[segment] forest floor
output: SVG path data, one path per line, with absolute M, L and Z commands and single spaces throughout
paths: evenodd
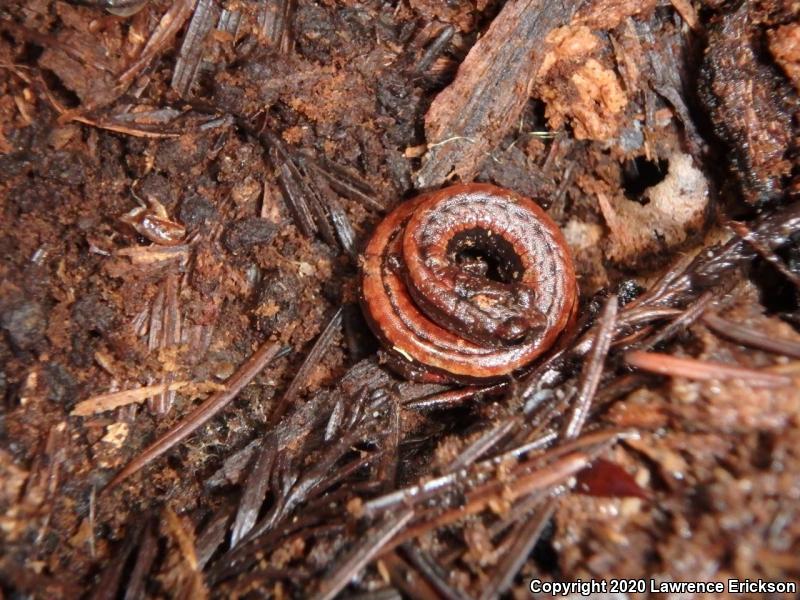
M 659 581 L 800 580 L 800 184 L 797 159 L 800 142 L 800 7 L 789 0 L 726 2 L 719 0 L 262 0 L 10 0 L 0 10 L 0 595 L 15 598 L 401 598 L 526 598 L 531 578 L 558 581 L 649 577 Z M 385 367 L 359 307 L 359 253 L 382 216 L 407 198 L 460 181 L 490 182 L 536 200 L 561 227 L 574 256 L 580 288 L 578 319 L 555 353 L 498 384 L 459 386 L 407 382 Z

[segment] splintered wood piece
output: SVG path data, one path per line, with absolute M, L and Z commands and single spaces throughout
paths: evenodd
M 294 10 L 294 3 L 290 0 L 266 0 L 261 4 L 258 16 L 260 31 L 260 36 L 267 44 L 283 53 L 287 53 L 292 46 L 291 23 Z
M 231 547 L 235 546 L 252 528 L 256 522 L 260 508 L 268 491 L 271 472 L 277 453 L 277 437 L 273 434 L 265 436 L 262 442 L 260 450 L 254 460 L 243 491 L 231 533 Z
M 544 41 L 550 31 L 569 22 L 581 2 L 574 0 L 552 3 L 541 0 L 512 0 L 505 5 L 485 34 L 472 48 L 460 67 L 455 81 L 436 97 L 425 117 L 425 126 L 428 149 L 417 177 L 417 187 L 424 188 L 440 185 L 453 173 L 465 181 L 473 179 L 483 159 L 516 123 L 529 97 L 529 87 L 543 60 L 547 46 Z
M 140 54 L 132 64 L 118 77 L 122 86 L 127 86 L 144 68 L 148 66 L 158 53 L 162 51 L 178 33 L 194 10 L 196 0 L 178 0 L 166 11 L 146 43 Z
M 74 416 L 88 416 L 95 413 L 102 412 L 135 403 L 139 403 L 167 391 L 176 391 L 192 383 L 189 381 L 175 381 L 168 384 L 163 383 L 125 390 L 97 395 L 76 404 L 70 414 Z
M 304 154 L 304 164 L 327 179 L 334 190 L 338 193 L 352 200 L 360 203 L 366 208 L 383 212 L 387 210 L 387 205 L 377 195 L 373 188 L 356 174 L 324 157 L 312 157 Z
M 278 422 L 294 398 L 304 387 L 312 370 L 319 362 L 330 346 L 336 333 L 340 330 L 342 319 L 342 308 L 340 307 L 334 314 L 312 347 L 286 391 L 274 409 L 270 419 L 273 424 Z
M 210 32 L 218 13 L 219 9 L 213 0 L 199 0 L 183 40 L 175 66 L 171 83 L 171 87 L 183 96 L 187 95 L 196 77 L 203 54 L 203 46 L 206 36 Z
M 143 526 L 143 531 L 136 559 L 127 584 L 125 590 L 124 600 L 133 600 L 145 597 L 146 589 L 145 587 L 148 580 L 148 576 L 158 553 L 158 540 L 155 534 L 151 523 L 148 523 Z

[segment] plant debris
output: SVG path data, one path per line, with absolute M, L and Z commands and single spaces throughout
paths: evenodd
M 528 596 L 530 582 L 653 578 L 660 581 L 800 580 L 800 451 L 800 188 L 797 169 L 800 103 L 800 10 L 793 2 L 471 0 L 467 1 L 15 0 L 0 8 L 0 174 L 0 596 L 40 598 L 483 598 Z M 359 309 L 358 254 L 382 217 L 405 199 L 458 180 L 490 182 L 535 199 L 562 228 L 574 255 L 581 290 L 577 316 L 554 350 L 523 372 L 491 385 L 459 386 L 405 382 L 389 371 Z

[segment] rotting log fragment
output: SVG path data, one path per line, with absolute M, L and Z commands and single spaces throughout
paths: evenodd
M 440 185 L 454 174 L 464 180 L 472 179 L 485 156 L 516 123 L 528 99 L 529 86 L 545 55 L 542 41 L 549 31 L 568 22 L 581 2 L 572 0 L 557 4 L 548 3 L 541 0 L 514 0 L 507 4 L 493 22 L 486 33 L 473 47 L 459 69 L 455 81 L 436 98 L 425 116 L 425 134 L 428 141 L 428 150 L 416 179 L 418 187 L 425 188 Z
M 779 199 L 784 193 L 784 180 L 791 171 L 790 153 L 796 146 L 792 116 L 798 109 L 798 98 L 793 88 L 773 66 L 765 63 L 759 52 L 758 28 L 751 13 L 754 9 L 749 2 L 742 2 L 735 11 L 722 15 L 710 30 L 705 58 L 701 71 L 700 94 L 712 121 L 715 133 L 729 149 L 729 166 L 737 182 L 745 202 L 755 205 Z
M 558 4 L 535 0 L 511 0 L 494 20 L 486 33 L 473 47 L 460 67 L 455 81 L 436 97 L 424 119 L 428 149 L 416 179 L 417 187 L 424 188 L 440 185 L 454 174 L 464 180 L 472 179 L 484 158 L 517 121 L 528 99 L 529 86 L 545 55 L 544 39 L 551 30 L 568 22 L 581 3 L 577 0 L 567 0 Z
M 56 0 L 4 4 L 0 41 L 0 173 L 2 244 L 9 251 L 0 286 L 0 392 L 7 402 L 0 424 L 0 504 L 6 509 L 0 570 L 3 591 L 34 597 L 73 598 L 96 589 L 98 598 L 271 596 L 296 599 L 316 590 L 363 600 L 490 597 L 527 594 L 527 577 L 575 579 L 589 566 L 603 577 L 636 577 L 656 571 L 683 580 L 701 565 L 712 579 L 730 572 L 789 579 L 800 534 L 790 501 L 797 482 L 798 388 L 798 335 L 775 314 L 798 325 L 799 203 L 791 204 L 792 184 L 781 178 L 787 207 L 757 220 L 749 210 L 718 221 L 703 247 L 694 247 L 679 209 L 718 204 L 708 154 L 725 156 L 718 139 L 698 139 L 692 149 L 697 48 L 715 11 L 737 11 L 738 3 L 682 0 L 588 0 L 564 26 L 525 39 L 502 6 L 533 6 L 529 20 L 565 10 L 561 2 L 503 1 L 316 2 L 291 0 L 197 1 L 180 28 L 159 44 L 121 97 L 114 76 L 136 61 L 164 15 L 181 2 L 143 0 L 138 14 L 111 18 L 100 7 L 129 0 L 87 0 L 97 11 Z M 354 301 L 358 290 L 347 257 L 387 208 L 411 193 L 410 163 L 420 157 L 424 111 L 498 13 L 512 36 L 479 46 L 495 60 L 510 48 L 557 57 L 561 45 L 547 45 L 562 29 L 593 43 L 572 65 L 563 56 L 527 89 L 530 80 L 495 81 L 447 106 L 460 108 L 476 98 L 480 152 L 465 142 L 459 156 L 477 160 L 477 176 L 543 201 L 552 217 L 573 232 L 569 240 L 593 251 L 582 274 L 599 282 L 585 291 L 576 331 L 525 380 L 461 389 L 399 382 L 379 366 Z M 797 8 L 781 0 L 748 3 L 758 58 L 780 78 L 799 62 L 787 32 L 797 32 Z M 177 424 L 165 443 L 172 444 L 230 400 L 226 409 L 118 493 L 94 495 L 130 453 Z M 159 198 L 182 228 L 167 235 L 140 226 L 151 247 L 116 220 L 130 205 L 130 190 Z M 292 362 L 273 360 L 233 402 L 231 373 L 256 342 L 303 347 Z M 182 45 L 201 7 L 214 7 L 188 94 L 175 91 Z M 633 249 L 606 271 L 614 240 L 638 235 L 665 261 L 687 256 L 660 279 Z M 157 419 L 136 410 L 145 397 L 180 394 L 179 413 Z M 634 350 L 649 368 L 665 360 L 698 377 L 669 380 L 625 362 Z M 605 110 L 601 82 L 615 80 L 628 102 L 618 112 Z M 585 108 L 607 134 L 580 139 L 574 107 Z M 493 120 L 494 104 L 519 100 L 526 104 L 517 120 Z M 63 44 L 71 38 L 86 62 L 70 72 Z M 565 110 L 562 122 L 549 120 L 548 84 Z M 683 161 L 703 175 L 687 198 Z M 105 393 L 73 407 L 66 396 L 91 393 L 100 382 Z M 431 156 L 451 157 L 445 135 L 431 141 Z M 192 400 L 218 391 L 201 414 L 191 412 Z M 618 307 L 602 288 L 621 291 L 616 320 L 601 311 Z M 320 320 L 344 302 L 345 311 L 326 328 Z M 277 178 L 294 194 L 281 207 Z M 576 87 L 571 75 L 589 75 L 587 64 L 602 67 Z M 343 253 L 309 238 L 334 238 Z M 665 509 L 677 535 L 663 535 Z M 745 202 L 732 186 L 720 197 Z M 701 482 L 702 502 L 690 502 L 697 483 Z
M 648 62 L 647 69 L 647 78 L 652 89 L 671 105 L 686 130 L 686 140 L 693 155 L 698 155 L 701 147 L 702 141 L 691 118 L 685 98 L 682 77 L 686 68 L 685 60 L 680 57 L 680 52 L 686 52 L 688 48 L 681 48 L 679 34 L 656 36 L 657 32 L 653 31 L 651 24 L 645 22 L 635 23 L 635 29 L 644 47 Z

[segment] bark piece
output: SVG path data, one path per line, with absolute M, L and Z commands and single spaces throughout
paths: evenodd
M 729 163 L 746 202 L 750 204 L 758 204 L 780 198 L 783 192 L 782 179 L 791 171 L 791 162 L 788 157 L 792 146 L 792 113 L 797 107 L 797 96 L 788 84 L 770 65 L 764 64 L 758 53 L 759 31 L 750 12 L 750 3 L 743 3 L 736 11 L 725 14 L 709 32 L 708 48 L 701 73 L 701 97 L 710 115 L 716 135 L 730 148 Z
M 568 22 L 580 4 L 578 0 L 550 3 L 539 0 L 514 0 L 506 5 L 484 35 L 473 47 L 460 67 L 454 82 L 435 99 L 424 119 L 429 150 L 423 160 L 423 165 L 416 177 L 417 187 L 424 188 L 441 184 L 453 174 L 464 180 L 473 178 L 483 158 L 516 123 L 527 100 L 530 81 L 541 65 L 546 49 L 542 42 L 551 30 Z

